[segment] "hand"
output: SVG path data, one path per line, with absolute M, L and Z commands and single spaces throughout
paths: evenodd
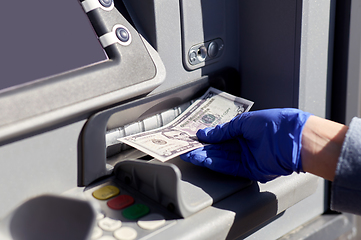
M 231 175 L 244 177 L 264 183 L 273 179 L 281 175 L 288 175 L 295 171 L 298 172 L 303 172 L 300 153 L 302 145 L 301 140 L 303 127 L 311 114 L 297 109 L 292 109 L 270 109 L 244 113 L 236 117 L 229 122 L 215 127 L 198 130 L 197 136 L 200 141 L 213 144 L 211 144 L 182 155 L 181 158 L 186 161 L 200 166 L 204 166 L 216 171 Z

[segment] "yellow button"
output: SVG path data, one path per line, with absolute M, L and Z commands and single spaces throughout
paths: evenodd
M 107 185 L 95 191 L 94 191 L 92 195 L 97 199 L 101 200 L 105 200 L 115 196 L 119 194 L 120 191 L 119 190 L 117 187 L 109 185 Z

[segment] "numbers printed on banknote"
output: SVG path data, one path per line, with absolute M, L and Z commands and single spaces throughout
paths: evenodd
M 163 162 L 173 158 L 189 151 L 204 146 L 197 139 L 196 134 L 197 130 L 207 127 L 212 127 L 229 121 L 236 116 L 244 112 L 249 111 L 253 104 L 253 102 L 221 91 L 214 88 L 210 88 L 202 97 L 197 100 L 180 115 L 174 120 L 165 126 L 157 129 L 128 136 L 118 139 L 120 141 L 144 152 Z

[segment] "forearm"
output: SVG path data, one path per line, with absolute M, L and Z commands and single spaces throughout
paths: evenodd
M 302 144 L 301 155 L 303 170 L 324 178 L 328 180 L 333 181 L 338 160 L 342 146 L 348 127 L 338 123 L 314 116 L 312 116 L 307 120 L 302 133 Z

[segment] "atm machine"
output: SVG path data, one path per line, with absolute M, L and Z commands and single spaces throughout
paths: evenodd
M 353 215 L 329 212 L 329 183 L 311 174 L 294 174 L 276 179 L 265 184 L 221 174 L 184 162 L 179 157 L 163 163 L 137 150 L 120 143 L 117 138 L 160 127 L 173 120 L 211 86 L 255 102 L 252 110 L 277 107 L 296 107 L 322 117 L 329 117 L 331 93 L 330 89 L 335 8 L 335 1 L 263 0 L 101 0 L 24 1 L 3 2 L 0 11 L 1 40 L 0 123 L 0 205 L 0 236 L 5 239 L 240 239 L 333 239 L 355 235 L 355 221 Z

